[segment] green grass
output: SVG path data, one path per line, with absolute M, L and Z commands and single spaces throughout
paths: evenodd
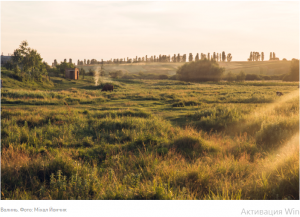
M 2 110 L 1 115 L 1 173 L 2 199 L 234 199 L 299 199 L 299 101 L 298 84 L 289 82 L 251 82 L 233 83 L 221 82 L 193 83 L 168 80 L 111 80 L 103 77 L 100 87 L 95 86 L 92 78 L 87 76 L 77 81 L 54 77 L 46 84 L 23 83 L 16 80 L 11 82 L 9 72 L 5 72 L 4 83 L 1 93 Z M 107 82 L 113 83 L 115 87 L 113 92 L 101 92 L 101 85 Z M 282 97 L 276 96 L 276 91 L 284 92 Z

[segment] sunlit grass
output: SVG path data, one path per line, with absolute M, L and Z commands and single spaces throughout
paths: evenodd
M 1 134 L 1 145 L 2 199 L 227 199 L 299 199 L 299 98 L 298 89 L 294 84 L 283 86 L 259 86 L 211 83 L 195 84 L 186 82 L 155 80 L 135 82 L 108 80 L 116 85 L 114 92 L 101 92 L 101 88 L 95 89 L 92 79 L 82 83 L 82 86 L 73 87 L 69 84 L 64 84 L 56 89 L 40 90 L 30 90 L 7 88 L 2 89 Z M 281 97 L 275 96 L 278 89 L 285 94 Z

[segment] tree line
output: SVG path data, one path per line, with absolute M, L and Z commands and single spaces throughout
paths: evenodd
M 246 60 L 251 61 L 264 61 L 264 52 L 258 53 L 260 52 L 256 52 L 252 51 L 254 52 L 250 52 L 250 55 L 248 59 Z M 279 60 L 278 56 L 277 58 L 275 52 L 270 52 L 270 56 L 269 60 Z M 282 60 L 286 60 L 285 58 Z
M 180 53 L 178 54 L 174 54 L 173 56 L 169 55 L 161 55 L 161 54 L 157 56 L 156 55 L 150 56 L 146 55 L 145 57 L 140 57 L 136 56 L 135 58 L 123 58 L 111 59 L 106 61 L 100 60 L 102 61 L 97 61 L 96 59 L 88 60 L 84 59 L 83 61 L 79 60 L 78 59 L 77 64 L 78 66 L 83 65 L 106 64 L 117 64 L 130 63 L 151 62 L 187 62 L 187 56 L 186 54 L 180 55 Z M 194 59 L 192 53 L 189 54 L 188 61 L 190 62 L 195 60 L 195 61 L 207 59 L 208 60 L 213 60 L 219 62 L 225 62 L 225 61 L 229 62 L 232 60 L 232 56 L 230 52 L 226 55 L 224 51 L 220 53 L 213 52 L 212 56 L 209 52 L 208 54 L 201 53 L 200 56 L 198 52 L 195 57 Z M 54 60 L 53 66 L 54 66 L 58 63 Z

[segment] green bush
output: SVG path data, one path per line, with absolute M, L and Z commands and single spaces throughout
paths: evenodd
M 167 75 L 159 75 L 159 79 L 168 79 L 170 77 Z
M 169 77 L 170 80 L 177 80 L 177 75 L 176 74 L 174 75 Z
M 241 71 L 236 77 L 236 80 L 241 82 L 245 81 L 246 77 L 246 76 L 245 72 Z
M 113 78 L 119 78 L 123 76 L 123 72 L 121 70 L 117 70 L 119 71 L 109 72 L 110 77 Z
M 236 80 L 237 80 L 236 74 L 235 76 L 231 71 L 227 74 L 226 79 L 228 82 L 232 82 Z
M 200 61 L 186 63 L 177 70 L 177 73 L 179 80 L 188 81 L 220 81 L 225 70 L 224 68 L 218 66 L 220 65 L 215 61 L 214 60 L 210 61 L 206 59 L 202 60 L 198 60 Z
M 260 75 L 254 74 L 247 74 L 245 78 L 245 80 L 262 80 L 262 77 Z

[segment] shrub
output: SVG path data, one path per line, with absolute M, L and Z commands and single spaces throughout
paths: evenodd
M 228 82 L 232 82 L 236 80 L 236 75 L 234 75 L 231 71 L 229 72 L 228 73 L 226 77 L 226 79 Z
M 186 63 L 177 70 L 177 73 L 179 80 L 190 81 L 220 81 L 223 74 L 225 69 L 221 67 L 219 67 L 219 64 L 215 61 L 214 60 L 210 61 L 206 59 L 202 60 L 198 60 L 200 61 Z
M 169 78 L 168 75 L 159 75 L 159 79 L 168 79 Z
M 177 75 L 176 74 L 174 75 L 169 77 L 170 80 L 177 80 Z
M 245 78 L 245 80 L 262 80 L 261 76 L 256 74 L 247 74 Z
M 90 69 L 89 69 L 88 74 L 91 76 L 95 76 L 95 72 L 96 73 L 94 70 Z
M 112 72 L 109 73 L 109 74 L 111 78 L 119 78 L 123 76 L 123 72 L 120 70 Z
M 271 76 L 265 75 L 261 75 L 261 78 L 264 80 L 272 80 Z
M 241 82 L 245 81 L 246 77 L 246 76 L 245 72 L 241 71 L 236 77 L 236 80 Z

